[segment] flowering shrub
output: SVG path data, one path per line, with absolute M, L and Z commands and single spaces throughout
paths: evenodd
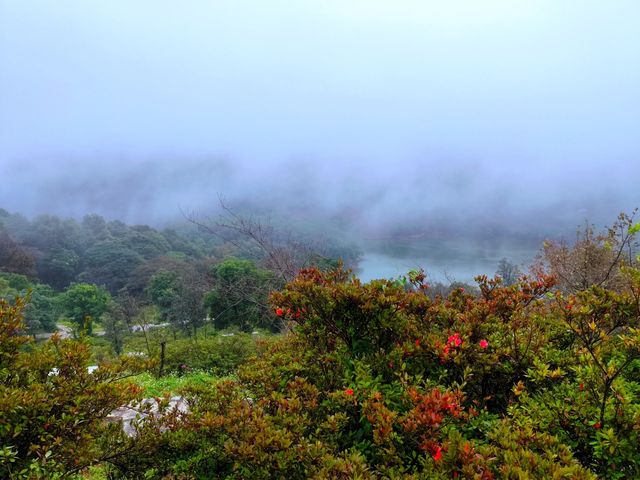
M 255 357 L 238 369 L 236 380 L 185 392 L 193 406 L 189 414 L 176 414 L 161 423 L 142 426 L 137 445 L 119 465 L 119 472 L 134 476 L 205 478 L 213 473 L 222 478 L 550 478 L 634 478 L 639 476 L 640 455 L 637 451 L 640 415 L 639 309 L 640 281 L 634 279 L 634 288 L 619 294 L 596 287 L 567 296 L 554 290 L 554 278 L 542 275 L 505 287 L 499 279 L 478 278 L 479 296 L 457 288 L 446 297 L 430 297 L 421 275 L 413 275 L 408 284 L 378 279 L 365 285 L 345 271 L 321 272 L 313 269 L 304 271 L 281 291 L 272 294 L 272 310 L 291 326 L 290 335 L 260 343 Z
M 110 478 L 330 478 L 359 479 L 462 478 L 487 480 L 505 478 L 640 478 L 640 271 L 625 268 L 625 289 L 616 292 L 597 285 L 570 293 L 555 288 L 555 278 L 543 274 L 506 286 L 497 278 L 477 277 L 478 290 L 456 288 L 445 297 L 431 294 L 422 274 L 413 271 L 406 282 L 379 280 L 364 284 L 342 269 L 326 272 L 308 269 L 271 297 L 271 309 L 289 328 L 290 334 L 258 341 L 252 357 L 237 368 L 230 380 L 190 385 L 184 392 L 190 411 L 173 410 L 138 425 L 135 442 L 121 437 L 116 426 L 105 426 L 101 420 L 115 405 L 128 402 L 138 392 L 113 380 L 126 373 L 126 365 L 102 365 L 95 374 L 86 373 L 87 347 L 57 339 L 36 349 L 20 333 L 19 308 L 1 304 L 0 363 L 3 382 L 0 395 L 3 475 L 9 478 L 68 475 L 102 459 Z M 169 363 L 190 368 L 186 348 Z M 205 341 L 195 357 L 208 359 L 212 355 Z M 59 376 L 47 375 L 55 365 Z M 239 358 L 251 352 L 243 347 Z

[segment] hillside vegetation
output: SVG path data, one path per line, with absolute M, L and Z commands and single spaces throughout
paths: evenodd
M 635 239 L 640 229 L 631 216 L 621 215 L 611 228 L 599 234 L 587 226 L 572 244 L 546 242 L 529 275 L 507 279 L 478 276 L 476 289 L 459 286 L 435 294 L 422 271 L 410 271 L 406 277 L 364 283 L 343 267 L 309 266 L 275 289 L 269 282 L 278 272 L 237 258 L 222 260 L 209 270 L 215 287 L 202 297 L 202 314 L 225 301 L 227 315 L 181 328 L 179 307 L 191 292 L 188 281 L 177 284 L 173 269 L 156 274 L 145 288 L 147 303 L 133 311 L 138 318 L 167 319 L 165 327 L 122 330 L 117 353 L 113 334 L 106 341 L 91 335 L 87 323 L 98 314 L 83 313 L 73 321 L 69 288 L 56 303 L 75 326 L 79 339 L 53 339 L 39 343 L 27 336 L 25 300 L 0 301 L 0 437 L 2 441 L 0 475 L 4 478 L 201 478 L 262 479 L 277 478 L 412 479 L 639 478 L 640 472 L 640 277 Z M 136 424 L 134 436 L 126 436 L 117 423 L 104 423 L 111 410 L 152 396 L 160 396 L 159 415 L 151 415 Z M 99 306 L 108 289 L 84 297 L 90 283 L 83 284 L 78 303 Z M 112 329 L 109 317 L 126 319 L 126 311 L 109 313 L 108 301 L 98 325 Z M 177 394 L 187 400 L 188 410 L 168 409 L 169 398 Z M 101 347 L 99 368 L 91 374 L 86 370 Z M 278 324 L 275 333 L 251 328 Z M 256 295 L 266 295 L 272 289 L 260 311 Z M 16 292 L 17 277 L 5 277 Z

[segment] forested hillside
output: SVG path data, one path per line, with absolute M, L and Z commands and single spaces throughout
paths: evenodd
M 301 254 L 291 265 L 329 264 L 339 258 L 349 263 L 357 262 L 359 253 L 356 247 L 325 237 L 323 244 L 312 243 L 308 234 L 288 231 L 277 231 L 268 224 L 269 232 L 258 239 L 250 237 L 252 232 L 238 230 L 235 224 L 197 224 L 186 220 L 174 228 L 156 229 L 146 225 L 127 225 L 119 221 L 108 221 L 97 215 L 87 215 L 80 221 L 45 215 L 29 220 L 23 216 L 0 209 L 0 295 L 6 298 L 31 290 L 31 302 L 27 312 L 27 324 L 31 333 L 54 331 L 57 314 L 73 317 L 74 302 L 82 290 L 101 299 L 91 312 L 76 312 L 76 324 L 85 313 L 97 321 L 107 311 L 116 316 L 125 308 L 129 319 L 135 309 L 150 305 L 156 306 L 161 319 L 183 329 L 201 326 L 204 317 L 219 312 L 219 326 L 235 325 L 246 331 L 258 326 L 277 330 L 279 326 L 266 310 L 266 299 L 269 291 L 284 284 L 277 266 L 270 266 L 276 249 L 294 245 Z

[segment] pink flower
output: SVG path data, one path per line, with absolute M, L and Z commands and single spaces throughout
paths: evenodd
M 344 391 L 344 392 L 346 395 L 351 396 L 354 394 L 354 390 L 350 388 L 349 388 Z
M 458 333 L 455 333 L 455 334 L 448 337 L 447 344 L 456 346 L 457 347 L 461 345 L 462 341 Z
M 487 340 L 485 339 L 481 339 L 479 342 L 479 346 L 484 349 L 486 349 L 488 346 L 489 345 Z

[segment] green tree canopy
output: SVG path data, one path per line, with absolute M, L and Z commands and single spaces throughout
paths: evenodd
M 230 258 L 212 267 L 211 271 L 214 287 L 205 297 L 205 304 L 211 315 L 217 328 L 226 328 L 230 326 L 236 326 L 245 332 L 257 327 L 275 328 L 274 319 L 268 308 L 268 296 L 274 284 L 274 274 L 270 271 L 259 268 L 249 260 L 234 258 Z
M 86 251 L 85 258 L 86 269 L 80 277 L 83 280 L 93 283 L 104 285 L 110 292 L 114 294 L 126 284 L 132 273 L 139 265 L 143 263 L 143 259 L 138 253 L 127 246 L 124 241 L 109 240 L 105 240 L 97 243 L 91 247 Z
M 104 288 L 91 284 L 80 283 L 71 286 L 60 296 L 60 304 L 63 310 L 64 315 L 71 319 L 77 326 L 79 330 L 86 329 L 88 334 L 92 334 L 92 324 L 94 320 L 99 319 L 108 307 L 111 296 Z
M 186 271 L 179 273 L 172 271 L 161 271 L 151 278 L 147 291 L 152 301 L 158 308 L 163 319 L 171 323 L 174 327 L 183 330 L 191 335 L 197 328 L 203 324 L 205 312 L 203 302 L 203 298 L 206 288 L 201 277 L 195 271 Z
M 24 320 L 28 333 L 33 334 L 43 331 L 51 332 L 56 330 L 56 321 L 58 314 L 58 310 L 56 300 L 56 293 L 50 286 L 42 284 L 34 283 L 26 276 L 16 274 L 0 272 L 0 297 L 12 303 L 17 296 L 26 297 L 30 298 L 23 312 Z

